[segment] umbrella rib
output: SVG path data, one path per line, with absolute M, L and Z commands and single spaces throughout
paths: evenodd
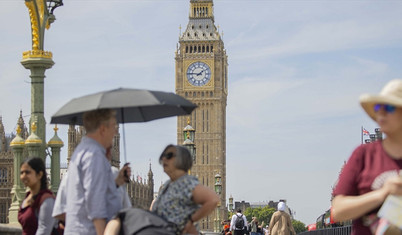
M 124 159 L 125 163 L 127 163 L 126 150 L 126 145 L 125 132 L 124 117 L 124 108 L 121 108 L 121 115 L 123 130 L 123 143 L 124 155 Z

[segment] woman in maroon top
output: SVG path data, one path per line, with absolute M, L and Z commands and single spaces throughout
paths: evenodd
M 45 165 L 41 158 L 33 157 L 35 158 L 27 158 L 21 165 L 20 174 L 20 178 L 24 185 L 30 189 L 23 201 L 18 213 L 18 220 L 22 227 L 24 235 L 49 235 L 54 227 L 55 221 L 52 217 L 52 212 L 55 198 L 52 192 L 48 189 Z
M 353 220 L 352 235 L 364 235 L 374 234 L 377 228 L 378 222 L 377 212 L 389 194 L 390 195 L 402 195 L 402 104 L 402 80 L 392 80 L 384 87 L 379 95 L 362 95 L 360 98 L 361 105 L 370 117 L 379 125 L 382 132 L 386 135 L 386 139 L 369 144 L 361 145 L 355 150 L 343 169 L 333 193 L 334 197 L 332 204 L 332 215 L 335 221 L 340 221 Z

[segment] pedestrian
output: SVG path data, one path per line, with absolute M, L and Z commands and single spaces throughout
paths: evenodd
M 65 235 L 83 234 L 88 235 L 103 235 L 106 224 L 121 208 L 121 198 L 117 188 L 125 182 L 121 177 L 115 180 L 113 176 L 110 164 L 106 156 L 106 150 L 112 147 L 113 143 L 113 137 L 117 133 L 115 111 L 108 109 L 100 109 L 84 113 L 83 118 L 83 122 L 86 133 L 72 155 L 69 165 L 66 186 L 66 222 Z
M 252 217 L 252 220 L 250 224 L 251 224 L 250 227 L 250 235 L 257 235 L 258 221 L 259 220 L 255 217 Z
M 68 173 L 66 173 L 63 178 L 59 186 L 54 206 L 52 214 L 53 217 L 59 220 L 59 223 L 61 223 L 61 227 L 63 230 L 65 226 L 66 200 L 66 184 L 68 176 Z M 121 205 L 122 208 L 128 208 L 132 207 L 131 202 L 125 187 L 122 185 L 115 190 L 118 190 L 120 195 Z M 115 180 L 117 186 L 117 182 L 123 181 L 116 178 L 121 177 L 125 177 L 121 171 L 127 171 L 127 175 L 131 175 L 131 170 L 129 167 L 125 167 L 119 171 L 116 167 L 111 166 L 112 175 Z M 106 156 L 109 161 L 111 161 L 111 147 L 106 152 Z
M 245 233 L 245 228 L 247 228 L 247 221 L 246 216 L 243 215 L 241 209 L 239 209 L 241 208 L 237 209 L 237 213 L 233 215 L 231 221 L 231 225 L 230 230 L 233 231 L 233 235 L 244 235 Z
M 20 178 L 23 183 L 29 190 L 18 211 L 18 220 L 22 227 L 23 235 L 50 235 L 57 221 L 52 216 L 52 212 L 55 198 L 52 192 L 48 188 L 47 177 L 45 165 L 42 159 L 37 157 L 29 157 L 21 164 L 20 171 Z
M 263 230 L 264 234 L 265 235 L 269 235 L 269 227 L 267 224 Z
M 373 95 L 365 94 L 360 97 L 360 103 L 365 111 L 379 126 L 381 131 L 385 134 L 386 138 L 369 144 L 363 144 L 356 148 L 343 168 L 336 186 L 333 192 L 334 198 L 332 202 L 332 215 L 335 221 L 342 221 L 353 220 L 352 225 L 352 235 L 367 235 L 376 233 L 377 227 L 379 220 L 377 213 L 386 198 L 390 195 L 402 195 L 402 125 L 402 80 L 396 79 L 387 83 L 378 95 Z
M 219 201 L 218 195 L 212 190 L 207 187 L 200 184 L 196 177 L 188 174 L 193 162 L 192 157 L 188 149 L 184 146 L 172 145 L 168 145 L 159 157 L 159 162 L 163 167 L 165 173 L 169 176 L 169 180 L 163 184 L 159 191 L 158 196 L 152 203 L 150 208 L 152 215 L 156 215 L 168 222 L 170 231 L 173 230 L 175 234 L 199 234 L 198 228 L 196 227 L 195 223 L 210 214 L 216 207 Z M 134 212 L 139 210 L 132 209 L 119 214 L 117 218 L 108 223 L 105 235 L 118 234 L 126 229 L 126 227 L 137 227 L 140 215 L 130 214 L 130 212 Z M 140 230 L 142 234 L 160 234 L 162 233 L 152 231 L 152 226 Z M 133 221 L 123 219 L 128 217 L 133 218 Z M 161 234 L 168 234 L 166 231 Z M 147 215 L 143 212 L 142 216 Z
M 277 209 L 278 209 L 272 216 L 269 225 L 269 233 L 273 235 L 289 235 L 293 234 L 295 235 L 296 233 L 293 227 L 290 216 L 286 211 L 285 213 L 286 205 L 284 202 L 280 201 L 278 204 Z

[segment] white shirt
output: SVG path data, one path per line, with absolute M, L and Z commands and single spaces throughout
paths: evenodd
M 110 164 L 105 155 L 106 151 L 105 148 L 92 138 L 84 137 L 74 152 L 69 165 L 66 189 L 66 228 L 64 234 L 69 235 L 85 234 L 86 235 L 96 235 L 96 231 L 93 222 L 94 219 L 104 219 L 109 220 L 122 208 L 121 203 L 121 197 L 119 192 L 116 187 Z
M 245 216 L 242 214 L 238 212 L 239 213 L 234 214 L 232 217 L 230 227 L 230 231 L 236 230 L 240 230 L 241 229 L 237 229 L 235 226 L 236 220 L 238 216 L 242 216 L 242 217 L 244 221 L 244 227 L 247 227 L 248 223 L 247 225 L 247 220 Z

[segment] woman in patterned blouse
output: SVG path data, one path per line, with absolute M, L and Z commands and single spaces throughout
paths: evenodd
M 195 222 L 200 220 L 210 214 L 216 207 L 219 201 L 219 198 L 214 191 L 205 186 L 200 184 L 195 176 L 188 175 L 188 171 L 191 169 L 193 161 L 190 153 L 188 149 L 182 146 L 174 145 L 168 145 L 162 153 L 159 159 L 160 164 L 163 166 L 164 171 L 170 178 L 160 189 L 158 196 L 151 205 L 151 210 L 167 220 L 177 225 L 179 235 L 180 234 L 199 234 L 194 224 Z
M 169 222 L 169 227 L 174 229 L 177 235 L 188 234 L 199 234 L 198 230 L 194 223 L 209 215 L 216 207 L 219 201 L 218 195 L 212 190 L 207 187 L 200 184 L 195 176 L 188 175 L 188 172 L 191 168 L 193 163 L 191 155 L 188 149 L 182 146 L 174 145 L 168 145 L 161 154 L 159 161 L 163 167 L 164 171 L 170 178 L 161 188 L 157 197 L 152 203 L 150 209 L 151 211 Z M 105 231 L 105 235 L 118 234 L 121 232 L 121 228 L 127 226 L 133 226 L 136 222 L 129 219 L 122 219 L 119 217 L 109 222 Z M 147 216 L 142 214 L 136 215 L 133 211 L 133 218 L 138 221 L 138 216 Z M 123 220 L 123 227 L 121 222 Z M 155 232 L 151 234 L 157 234 Z

